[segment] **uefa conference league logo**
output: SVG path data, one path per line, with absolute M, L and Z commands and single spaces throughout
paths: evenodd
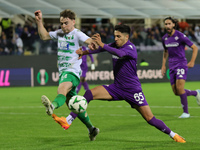
M 37 80 L 40 85 L 44 85 L 48 82 L 49 78 L 49 76 L 45 69 L 40 69 L 37 75 Z

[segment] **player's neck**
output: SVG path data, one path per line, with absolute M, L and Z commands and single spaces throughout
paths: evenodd
M 171 36 L 175 33 L 175 29 L 174 28 L 170 34 L 167 35 Z
M 74 30 L 75 28 L 76 27 L 72 27 L 70 31 L 69 29 L 69 32 L 66 33 L 68 34 Z

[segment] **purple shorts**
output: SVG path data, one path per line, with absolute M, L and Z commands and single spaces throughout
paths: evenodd
M 184 66 L 182 67 L 178 67 L 174 69 L 170 69 L 170 81 L 171 85 L 175 84 L 177 79 L 182 79 L 186 80 L 187 76 L 187 74 L 188 68 Z
M 144 95 L 142 91 L 137 91 L 133 89 L 127 89 L 121 88 L 115 85 L 116 84 L 111 84 L 109 85 L 103 85 L 103 86 L 113 98 L 114 99 L 108 101 L 124 100 L 130 104 L 133 109 L 134 107 L 134 105 L 143 106 L 148 105 L 148 104 Z

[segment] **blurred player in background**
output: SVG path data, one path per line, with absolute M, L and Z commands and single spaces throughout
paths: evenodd
M 166 72 L 166 62 L 168 57 L 168 59 L 170 72 L 170 81 L 172 89 L 175 95 L 180 96 L 181 102 L 183 109 L 183 114 L 178 118 L 189 118 L 190 116 L 189 112 L 188 111 L 188 107 L 187 96 L 191 95 L 196 97 L 197 101 L 197 102 L 200 106 L 200 90 L 193 91 L 185 89 L 184 90 L 184 86 L 186 81 L 188 68 L 190 68 L 194 67 L 195 61 L 197 56 L 198 50 L 197 46 L 190 41 L 187 36 L 177 30 L 175 30 L 176 24 L 176 19 L 175 21 L 172 17 L 168 17 L 164 19 L 165 28 L 167 32 L 162 38 L 163 45 L 164 49 L 163 55 L 162 66 L 161 70 L 163 76 Z M 187 64 L 187 60 L 185 56 L 185 45 L 191 47 L 193 51 L 191 60 Z
M 84 55 L 82 58 L 82 62 L 81 67 L 82 73 L 80 79 L 80 83 L 77 87 L 76 91 L 78 94 L 80 90 L 82 85 L 83 85 L 83 86 L 85 90 L 85 91 L 90 89 L 89 88 L 89 87 L 87 82 L 85 78 L 86 78 L 86 74 L 88 70 L 87 59 L 87 55 Z M 92 55 L 93 54 L 89 54 L 89 56 L 91 60 L 91 70 L 94 71 L 95 69 L 94 59 Z M 82 50 L 85 51 L 87 48 L 88 47 L 82 46 Z
M 137 51 L 134 44 L 131 43 L 129 39 L 130 33 L 130 27 L 126 25 L 120 24 L 122 25 L 116 25 L 114 30 L 115 42 L 107 45 L 102 42 L 99 33 L 93 35 L 93 39 L 99 46 L 98 50 L 90 51 L 92 50 L 83 51 L 80 49 L 76 51 L 80 56 L 85 55 L 92 53 L 97 53 L 106 51 L 112 54 L 113 66 L 114 79 L 114 83 L 109 85 L 104 85 L 98 86 L 90 90 L 87 90 L 84 95 L 88 103 L 92 100 L 98 100 L 115 101 L 124 100 L 131 105 L 131 107 L 136 109 L 142 116 L 147 122 L 149 124 L 155 127 L 161 131 L 169 135 L 174 141 L 182 143 L 186 142 L 183 138 L 169 129 L 164 123 L 164 122 L 158 119 L 153 115 L 144 95 L 142 91 L 141 84 L 139 81 L 137 74 Z M 68 122 L 62 123 L 62 128 Z M 119 121 L 123 121 L 122 117 Z M 70 115 L 72 116 L 72 111 Z
M 43 25 L 42 12 L 38 9 L 35 13 L 35 17 L 38 28 L 38 32 L 42 40 L 58 40 L 58 54 L 57 52 L 58 58 L 59 80 L 59 84 L 58 88 L 57 93 L 58 94 L 52 103 L 44 94 L 41 98 L 43 104 L 46 108 L 46 113 L 54 118 L 54 121 L 57 116 L 53 113 L 54 109 L 61 107 L 65 102 L 67 103 L 72 96 L 77 95 L 76 91 L 76 87 L 79 85 L 80 81 L 81 70 L 80 66 L 82 61 L 77 53 L 76 55 L 76 50 L 80 48 L 80 45 L 87 44 L 92 50 L 94 46 L 94 41 L 81 31 L 74 27 L 75 23 L 75 13 L 70 10 L 65 10 L 60 13 L 60 21 L 61 29 L 55 31 L 49 32 L 45 29 Z M 89 131 L 89 136 L 90 140 L 94 140 L 96 136 L 99 132 L 99 129 L 94 127 L 90 121 L 86 111 L 78 115 L 78 117 L 87 127 Z M 68 129 L 69 126 L 65 126 L 65 129 Z M 64 121 L 67 120 L 63 117 Z M 69 124 L 70 122 L 72 120 L 69 120 Z M 62 117 L 61 119 L 60 121 L 62 121 Z

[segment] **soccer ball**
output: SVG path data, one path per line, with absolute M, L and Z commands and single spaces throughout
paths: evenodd
M 85 97 L 78 95 L 71 97 L 71 99 L 69 101 L 68 106 L 71 111 L 77 114 L 82 113 L 87 109 L 87 99 L 86 101 Z

